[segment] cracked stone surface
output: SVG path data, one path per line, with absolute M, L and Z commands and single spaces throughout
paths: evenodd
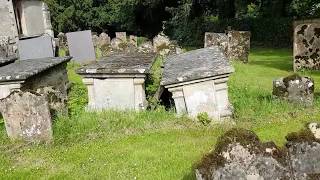
M 173 84 L 206 78 L 227 74 L 234 72 L 234 68 L 230 64 L 228 60 L 220 48 L 216 46 L 213 47 L 205 48 L 187 52 L 182 54 L 169 56 L 166 61 L 162 80 L 161 85 L 168 85 Z
M 0 82 L 17 81 L 23 81 L 50 68 L 62 63 L 70 61 L 71 57 L 67 57 L 59 58 L 61 57 L 58 57 L 54 58 L 50 58 L 36 59 L 19 61 L 15 61 L 15 62 L 5 66 L 0 67 Z
M 143 53 L 121 53 L 119 54 L 113 54 L 103 58 L 97 61 L 93 62 L 90 63 L 77 70 L 77 73 L 82 75 L 89 74 L 147 74 L 149 71 L 155 59 L 156 54 L 152 53 L 147 54 Z

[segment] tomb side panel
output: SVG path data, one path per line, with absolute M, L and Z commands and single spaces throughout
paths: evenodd
M 205 82 L 197 83 L 183 86 L 183 90 L 186 104 L 189 115 L 195 117 L 200 113 L 208 113 L 209 116 L 216 119 L 219 119 L 220 117 L 216 103 L 215 91 L 214 86 L 214 82 L 212 81 L 207 81 Z
M 111 78 L 109 79 L 94 79 L 94 95 L 95 103 L 92 103 L 95 105 L 95 109 L 121 109 L 119 110 L 135 109 L 135 100 L 134 83 L 132 78 Z

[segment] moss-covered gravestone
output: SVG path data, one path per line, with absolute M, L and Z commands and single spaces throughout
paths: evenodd
M 283 148 L 277 147 L 273 142 L 263 143 L 260 141 L 257 135 L 250 131 L 242 129 L 234 129 L 228 132 L 219 138 L 214 151 L 203 157 L 203 158 L 196 168 L 196 174 L 197 180 L 236 180 L 241 179 L 245 180 L 249 179 L 260 180 L 266 179 L 268 180 L 281 179 L 320 180 L 320 140 L 316 138 L 315 132 L 320 130 L 313 125 L 308 128 L 297 133 L 288 134 L 287 139 L 287 145 Z
M 273 96 L 276 98 L 287 100 L 290 102 L 300 104 L 307 106 L 309 106 L 313 105 L 314 95 L 314 80 L 308 77 L 302 77 L 298 75 L 292 75 L 287 77 L 278 79 L 273 81 Z

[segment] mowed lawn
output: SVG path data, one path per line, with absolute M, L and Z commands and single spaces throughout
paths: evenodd
M 5 134 L 4 124 L 0 122 L 0 179 L 152 179 L 194 179 L 194 165 L 200 160 L 202 156 L 213 148 L 218 137 L 231 128 L 238 127 L 250 129 L 256 132 L 263 141 L 275 141 L 279 146 L 284 146 L 286 133 L 297 131 L 304 127 L 307 122 L 319 121 L 320 113 L 320 101 L 319 96 L 320 88 L 320 74 L 316 72 L 302 72 L 303 75 L 309 75 L 315 79 L 316 89 L 315 107 L 308 108 L 292 105 L 282 101 L 272 99 L 272 79 L 292 74 L 292 51 L 285 49 L 254 49 L 251 54 L 249 64 L 233 63 L 236 71 L 231 78 L 229 85 L 230 98 L 235 110 L 235 115 L 233 123 L 226 123 L 209 126 L 204 126 L 185 117 L 178 118 L 171 112 L 167 112 L 161 108 L 155 111 L 137 112 L 116 112 L 110 111 L 98 113 L 88 113 L 83 110 L 87 100 L 85 87 L 81 82 L 81 78 L 73 72 L 77 65 L 70 64 L 69 71 L 70 79 L 74 84 L 71 89 L 69 105 L 70 111 L 70 117 L 57 117 L 54 122 L 54 143 L 49 145 L 40 145 L 34 146 L 16 142 L 10 142 Z

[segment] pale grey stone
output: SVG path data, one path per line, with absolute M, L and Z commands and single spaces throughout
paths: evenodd
M 51 117 L 49 108 L 49 104 L 45 95 L 41 95 L 36 93 L 27 92 L 23 92 L 14 92 L 6 98 L 0 100 L 0 110 L 5 120 L 5 124 L 8 135 L 11 139 L 16 140 L 23 140 L 31 142 L 48 142 L 52 141 L 52 132 Z
M 45 58 L 50 57 L 54 57 L 54 49 L 53 40 L 51 36 L 41 36 L 39 37 L 23 39 L 20 39 L 18 45 L 19 50 L 19 54 L 20 60 L 32 59 Z
M 141 53 L 139 54 L 114 54 L 80 68 L 77 72 L 79 74 L 83 77 L 83 83 L 87 86 L 89 99 L 88 110 L 102 110 L 107 109 L 130 110 L 145 110 L 147 105 L 145 91 L 145 80 L 155 58 L 155 54 L 145 54 Z
M 212 77 L 225 74 L 231 74 L 234 70 L 221 50 L 217 47 L 211 47 L 209 48 L 200 49 L 191 51 L 178 55 L 169 56 L 166 61 L 162 80 L 161 85 L 167 85 L 189 81 Z
M 4 66 L 0 67 L 0 82 L 19 81 L 23 81 L 30 77 L 31 77 L 59 64 L 70 61 L 70 57 L 63 57 L 65 58 L 55 57 L 57 58 L 52 58 L 34 59 L 21 61 L 17 61 L 6 66 Z
M 96 59 L 96 57 L 94 47 L 92 40 L 92 37 L 90 29 L 89 31 L 83 31 L 68 33 L 67 34 L 68 47 L 69 47 L 70 54 L 73 58 L 73 60 L 83 63 L 84 62 L 92 61 Z
M 207 113 L 209 117 L 215 120 L 221 120 L 221 119 L 232 115 L 232 106 L 229 102 L 228 95 L 228 89 L 227 82 L 230 75 L 234 70 L 220 48 L 216 46 L 208 48 L 200 49 L 177 55 L 169 56 L 166 60 L 161 84 L 173 94 L 176 109 L 178 116 L 186 113 L 190 116 L 194 118 L 203 113 Z

